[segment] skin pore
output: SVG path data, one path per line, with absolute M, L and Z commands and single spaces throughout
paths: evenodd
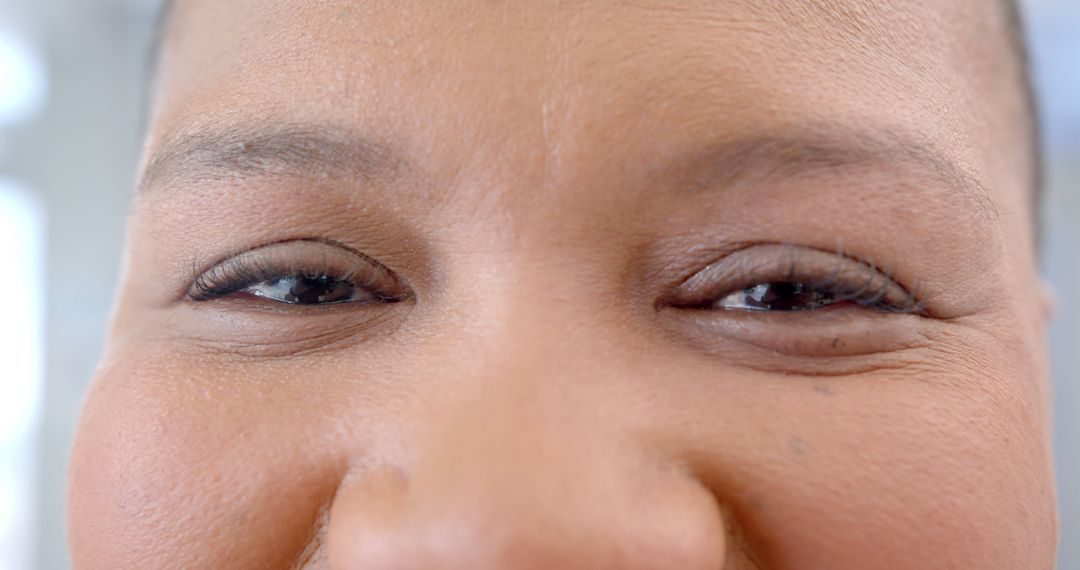
M 981 0 L 609 2 L 182 0 L 174 6 L 129 234 L 124 275 L 106 350 L 83 411 L 70 465 L 69 532 L 74 568 L 542 568 L 623 569 L 1052 568 L 1056 529 L 1048 440 L 1044 308 L 1033 260 L 1027 106 L 1006 48 L 1007 17 Z

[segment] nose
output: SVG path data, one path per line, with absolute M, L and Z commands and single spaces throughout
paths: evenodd
M 464 569 L 701 569 L 716 570 L 724 566 L 725 533 L 723 520 L 712 493 L 683 470 L 657 463 L 628 445 L 616 445 L 555 421 L 539 423 L 519 415 L 502 419 L 466 412 L 457 423 L 431 418 L 440 427 L 416 446 L 409 464 L 370 469 L 346 479 L 331 506 L 327 545 L 331 566 L 336 569 L 359 570 Z

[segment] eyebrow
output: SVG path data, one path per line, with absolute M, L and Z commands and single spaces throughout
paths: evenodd
M 165 137 L 157 150 L 150 155 L 138 182 L 138 191 L 143 193 L 155 188 L 167 188 L 182 183 L 186 184 L 242 178 L 303 176 L 308 178 L 330 176 L 368 181 L 397 172 L 403 167 L 403 157 L 388 143 L 357 135 L 342 129 L 292 123 L 271 124 L 255 123 L 213 124 L 192 129 L 182 134 Z
M 852 129 L 836 125 L 797 128 L 780 134 L 759 133 L 746 136 L 722 138 L 649 170 L 648 177 L 660 176 L 657 185 L 683 180 L 682 186 L 700 189 L 766 184 L 770 181 L 868 166 L 896 167 L 918 179 L 937 182 L 947 199 L 980 216 L 997 220 L 1000 216 L 989 191 L 978 178 L 929 144 L 909 135 L 881 127 L 864 126 Z M 149 159 L 138 184 L 139 192 L 193 183 L 241 178 L 336 177 L 369 182 L 378 178 L 401 176 L 407 160 L 391 144 L 359 135 L 346 129 L 286 122 L 278 124 L 255 121 L 235 124 L 212 124 L 192 129 L 179 136 L 166 137 Z
M 837 125 L 829 125 L 821 127 L 806 127 L 782 134 L 761 134 L 737 139 L 723 139 L 683 158 L 662 167 L 659 172 L 663 178 L 683 179 L 690 190 L 695 191 L 707 188 L 731 188 L 737 186 L 760 186 L 772 181 L 810 176 L 816 173 L 857 172 L 861 168 L 884 168 L 896 170 L 904 174 L 904 181 L 930 182 L 918 185 L 921 192 L 937 195 L 981 217 L 993 220 L 1000 218 L 990 190 L 971 172 L 932 145 L 906 133 L 878 126 L 850 128 Z

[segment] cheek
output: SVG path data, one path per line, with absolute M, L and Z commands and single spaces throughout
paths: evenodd
M 1055 537 L 1052 487 L 1043 419 L 1032 395 L 1039 380 L 1030 377 L 1003 377 L 988 368 L 943 370 L 944 358 L 928 365 L 843 378 L 789 378 L 763 392 L 769 395 L 739 403 L 731 413 L 750 435 L 735 447 L 731 432 L 700 437 L 705 476 L 713 489 L 739 513 L 751 542 L 771 568 L 1051 568 Z M 764 378 L 763 385 L 778 381 Z
M 592 421 L 570 427 L 621 441 L 637 433 L 656 455 L 686 457 L 699 478 L 731 513 L 737 541 L 769 568 L 1050 568 L 1054 548 L 1053 504 L 1043 411 L 1037 404 L 1041 384 L 1033 371 L 1005 358 L 964 360 L 937 353 L 892 369 L 840 377 L 785 376 L 728 368 L 711 358 L 698 367 L 686 355 L 646 351 L 648 359 L 620 358 L 625 374 L 572 376 L 575 397 L 563 402 Z M 378 369 L 374 361 L 272 368 L 198 359 L 141 346 L 103 368 L 86 403 L 70 467 L 69 526 L 73 561 L 78 569 L 180 566 L 219 568 L 290 568 L 311 547 L 350 463 L 385 455 L 402 428 L 392 417 L 432 419 L 408 410 L 409 394 L 392 396 L 393 379 L 447 366 L 413 364 L 417 369 L 386 371 L 383 388 L 375 377 L 351 382 L 356 371 Z M 627 408 L 637 401 L 627 425 L 596 422 L 596 407 Z M 488 398 L 513 375 L 470 384 L 464 375 L 455 386 L 475 385 L 478 401 Z M 435 401 L 449 417 L 456 413 L 445 397 Z M 596 380 L 595 393 L 581 387 Z M 539 386 L 537 377 L 518 379 Z
M 244 568 L 289 567 L 308 547 L 346 467 L 331 445 L 323 445 L 311 434 L 326 427 L 291 421 L 297 412 L 257 392 L 216 389 L 194 380 L 209 373 L 195 368 L 142 366 L 138 361 L 109 366 L 99 375 L 85 405 L 71 459 L 69 478 L 69 533 L 73 563 L 78 568 L 130 568 L 167 567 Z M 246 385 L 257 385 L 259 378 L 245 378 Z

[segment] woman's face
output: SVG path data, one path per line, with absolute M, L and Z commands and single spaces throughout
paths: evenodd
M 1025 110 L 1002 16 L 985 2 L 507 2 L 183 0 L 173 15 L 129 236 L 126 269 L 107 349 L 83 412 L 70 470 L 69 519 L 76 568 L 535 568 L 628 569 L 1051 568 L 1055 537 L 1042 340 L 1043 308 L 1032 260 Z

